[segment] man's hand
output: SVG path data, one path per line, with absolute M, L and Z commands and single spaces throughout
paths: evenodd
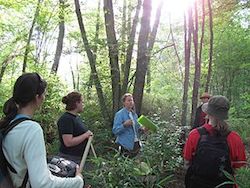
M 133 121 L 130 119 L 128 120 L 127 120 L 122 124 L 126 127 L 128 127 L 133 125 Z

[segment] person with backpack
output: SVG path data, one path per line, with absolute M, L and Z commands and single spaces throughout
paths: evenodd
M 71 178 L 65 178 L 57 177 L 51 174 L 47 167 L 46 152 L 45 144 L 43 135 L 43 131 L 40 124 L 31 119 L 36 111 L 37 111 L 42 104 L 45 98 L 45 93 L 47 84 L 46 81 L 41 78 L 39 74 L 35 73 L 27 73 L 20 76 L 15 82 L 12 97 L 5 102 L 3 109 L 5 116 L 0 122 L 0 128 L 3 136 L 2 143 L 1 168 L 0 188 L 18 187 L 47 188 L 82 188 L 84 184 L 82 175 L 79 173 L 79 167 L 76 171 L 76 176 Z M 9 177 L 10 181 L 6 181 Z
M 87 128 L 84 123 L 81 119 L 78 114 L 82 112 L 83 110 L 83 99 L 82 95 L 78 92 L 70 92 L 70 93 L 63 97 L 62 100 L 63 103 L 66 104 L 66 111 L 59 119 L 57 123 L 58 127 L 59 137 L 60 143 L 59 152 L 59 156 L 60 156 L 73 161 L 77 163 L 78 164 L 80 164 L 81 160 L 83 154 L 88 141 L 88 138 L 93 135 L 93 133 L 87 129 Z
M 226 97 L 218 95 L 218 96 L 211 97 L 206 105 L 203 108 L 208 115 L 209 122 L 201 127 L 195 129 L 190 132 L 187 140 L 185 144 L 183 158 L 184 156 L 184 164 L 187 170 L 185 178 L 185 182 L 186 188 L 213 188 L 223 183 L 223 182 L 230 181 L 225 175 L 225 171 L 233 176 L 235 169 L 246 165 L 246 157 L 244 145 L 239 135 L 234 131 L 230 131 L 228 125 L 225 120 L 228 119 L 228 113 L 230 106 L 228 99 Z M 232 188 L 237 186 L 235 185 L 228 185 L 221 186 L 221 188 Z

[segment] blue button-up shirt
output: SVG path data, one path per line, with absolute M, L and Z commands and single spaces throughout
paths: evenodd
M 120 109 L 115 115 L 113 127 L 112 131 L 115 135 L 117 137 L 115 142 L 121 145 L 125 148 L 129 150 L 132 150 L 134 146 L 135 134 L 134 129 L 133 131 L 133 126 L 125 127 L 123 124 L 125 121 L 130 119 L 129 115 L 129 111 L 125 108 Z M 138 116 L 135 112 L 132 113 L 135 124 L 135 129 L 137 136 L 138 138 L 139 136 L 138 131 L 140 127 L 139 123 L 137 122 Z

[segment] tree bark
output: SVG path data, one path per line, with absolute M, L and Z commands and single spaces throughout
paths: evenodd
M 125 62 L 126 48 L 126 42 L 127 38 L 126 40 L 127 23 L 127 0 L 123 0 L 123 4 L 122 19 L 121 37 L 121 52 L 120 56 L 121 64 L 121 72 L 123 76 L 124 74 L 124 66 Z
M 210 44 L 209 53 L 209 59 L 208 70 L 206 82 L 205 88 L 205 92 L 208 92 L 210 84 L 212 71 L 212 67 L 213 51 L 213 18 L 212 9 L 211 0 L 206 1 L 208 2 L 209 18 L 209 24 L 210 38 L 210 42 L 209 46 Z
M 126 59 L 124 67 L 124 74 L 122 86 L 122 94 L 126 93 L 128 88 L 128 83 L 130 70 L 132 57 L 134 44 L 135 42 L 135 38 L 136 30 L 138 22 L 140 10 L 141 10 L 142 0 L 138 0 L 138 5 L 137 3 L 136 11 L 135 15 L 133 19 L 132 28 L 129 37 L 127 50 L 126 55 Z
M 138 45 L 137 62 L 136 67 L 135 82 L 133 94 L 135 102 L 136 111 L 139 115 L 140 113 L 141 107 L 142 105 L 143 93 L 145 82 L 145 78 L 147 70 L 148 63 L 147 59 L 149 58 L 148 49 L 148 42 L 150 30 L 151 7 L 151 0 L 144 0 L 143 5 L 143 14 L 141 20 L 141 27 L 138 40 Z
M 190 61 L 191 43 L 191 37 L 193 25 L 192 9 L 190 7 L 188 11 L 187 18 L 184 14 L 184 46 L 185 52 L 184 50 L 185 60 L 185 68 L 184 83 L 184 87 L 182 103 L 182 110 L 181 125 L 183 126 L 187 126 L 187 118 L 188 100 L 188 88 L 190 76 Z
M 199 53 L 199 64 L 201 67 L 202 57 L 202 52 L 204 39 L 205 25 L 205 0 L 200 1 L 202 2 L 202 21 L 201 25 L 202 23 L 201 34 L 200 44 Z
M 105 100 L 102 88 L 98 75 L 96 68 L 96 59 L 91 50 L 89 44 L 86 33 L 84 25 L 82 18 L 80 7 L 79 0 L 74 0 L 75 4 L 75 9 L 77 17 L 83 43 L 86 51 L 90 66 L 91 70 L 92 77 L 94 81 L 95 85 L 101 110 L 102 115 L 107 125 L 111 125 L 112 119 L 111 120 L 105 101 L 107 100 Z
M 105 26 L 107 39 L 107 43 L 109 50 L 109 55 L 111 74 L 112 90 L 113 108 L 112 115 L 113 115 L 119 110 L 120 106 L 121 91 L 120 74 L 119 66 L 118 61 L 119 61 L 118 52 L 118 45 L 116 37 L 116 35 L 114 27 L 114 20 L 113 5 L 112 0 L 104 0 L 104 8 Z
M 28 55 L 30 51 L 30 46 L 31 40 L 33 33 L 34 28 L 38 15 L 39 17 L 40 5 L 42 0 L 38 0 L 37 5 L 34 16 L 31 27 L 29 31 L 28 38 L 26 45 L 26 47 L 24 55 L 23 65 L 22 72 L 24 73 L 26 71 L 27 63 Z
M 147 90 L 146 88 L 147 93 L 150 93 L 151 87 L 151 66 L 150 62 L 151 56 L 151 52 L 153 48 L 154 45 L 157 32 L 160 20 L 162 8 L 163 6 L 163 0 L 161 0 L 157 8 L 156 13 L 155 21 L 153 27 L 153 28 L 149 36 L 148 49 L 149 56 L 148 54 L 147 59 L 148 63 L 147 61 L 148 66 L 147 71 Z
M 98 47 L 99 36 L 100 26 L 100 14 L 101 0 L 99 0 L 98 3 L 97 13 L 96 18 L 96 26 L 95 30 L 96 28 L 95 35 L 95 39 L 94 37 L 95 44 L 93 48 L 93 53 L 96 60 L 96 56 Z
M 192 102 L 192 107 L 191 120 L 190 122 L 192 127 L 195 118 L 196 108 L 197 108 L 198 96 L 198 92 L 200 84 L 200 63 L 198 53 L 199 55 L 198 42 L 198 14 L 197 1 L 195 1 L 194 11 L 195 11 L 194 17 L 195 19 L 195 26 L 193 32 L 193 38 L 195 57 L 195 72 L 193 85 Z
M 0 72 L 0 83 L 1 83 L 6 69 L 9 62 L 15 58 L 16 57 L 21 55 L 13 54 L 15 55 L 11 55 L 9 54 L 2 63 L 1 69 Z
M 64 13 L 64 9 L 65 3 L 64 5 L 64 0 L 59 0 L 59 11 L 60 9 L 59 17 L 60 21 L 59 26 L 59 33 L 57 41 L 56 53 L 54 58 L 54 62 L 52 66 L 51 73 L 55 73 L 56 75 L 59 65 L 60 59 L 62 52 L 63 47 L 63 43 L 65 31 Z
M 171 19 L 169 20 L 170 24 L 170 33 L 172 41 L 173 46 L 175 53 L 175 54 L 177 58 L 179 71 L 181 79 L 182 81 L 183 79 L 183 75 L 181 63 L 181 59 L 178 53 L 178 52 L 175 40 L 173 31 L 172 26 Z M 184 25 L 186 24 L 185 22 Z M 184 28 L 186 27 L 185 25 Z

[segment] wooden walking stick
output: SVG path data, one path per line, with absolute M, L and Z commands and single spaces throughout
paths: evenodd
M 92 144 L 91 143 L 93 139 L 93 136 L 90 136 L 88 139 L 88 141 L 86 145 L 85 150 L 82 157 L 80 165 L 79 169 L 80 167 L 80 172 L 82 172 L 84 166 L 87 158 L 87 156 L 89 152 L 90 147 Z
M 90 146 L 92 151 L 92 152 L 95 158 L 97 158 L 97 156 L 93 145 L 92 142 Z

